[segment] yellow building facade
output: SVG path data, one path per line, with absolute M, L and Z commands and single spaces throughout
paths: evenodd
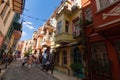
M 75 73 L 71 68 L 71 64 L 78 63 L 79 63 L 83 64 L 84 60 L 83 62 L 84 46 L 81 41 L 82 41 L 81 34 L 82 34 L 81 29 L 82 31 L 82 25 L 80 25 L 80 19 L 82 19 L 82 15 L 81 4 L 80 0 L 76 0 L 76 2 L 74 2 L 71 0 L 66 0 L 68 1 L 63 1 L 59 7 L 58 8 L 56 17 L 57 23 L 56 29 L 55 42 L 55 43 L 60 45 L 57 47 L 56 48 L 55 58 L 56 60 L 55 59 L 56 69 L 57 69 L 65 73 L 65 74 L 72 75 Z M 81 69 L 84 70 L 84 68 Z

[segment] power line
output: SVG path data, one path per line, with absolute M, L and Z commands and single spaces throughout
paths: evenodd
M 36 27 L 32 24 L 31 24 L 28 22 L 22 19 L 22 22 L 24 22 L 28 25 L 31 26 L 37 30 L 40 29 Z
M 40 19 L 29 15 L 23 14 L 21 14 L 29 18 L 34 19 L 38 21 L 44 21 L 44 22 L 48 20 L 46 19 Z

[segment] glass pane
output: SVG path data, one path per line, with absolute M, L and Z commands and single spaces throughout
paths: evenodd
M 110 0 L 98 0 L 100 1 L 100 5 L 101 9 L 102 9 L 110 5 Z
M 103 42 L 99 42 L 97 43 L 93 43 L 91 46 L 91 54 L 92 54 L 91 58 L 92 72 L 93 74 L 101 76 L 99 75 L 103 76 L 107 76 L 110 77 L 111 73 L 111 63 L 108 59 L 107 51 L 106 50 L 105 43 Z
M 114 43 L 116 43 L 116 47 L 118 55 L 119 62 L 120 64 L 120 40 L 118 40 Z
M 67 51 L 63 51 L 63 65 L 66 65 L 67 63 Z

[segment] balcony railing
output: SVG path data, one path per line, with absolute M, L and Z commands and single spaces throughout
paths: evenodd
M 95 61 L 97 60 L 92 60 L 91 65 L 92 70 L 92 74 L 98 76 L 96 77 L 101 77 L 102 79 L 102 77 L 110 79 L 111 77 L 112 63 L 111 61 L 104 62 L 104 60 L 99 60 Z
M 15 30 L 21 31 L 22 27 L 22 24 L 18 23 L 19 22 L 14 22 L 13 25 Z
M 59 44 L 64 44 L 73 42 L 74 40 L 72 37 L 72 35 L 64 32 L 56 35 L 55 36 L 55 42 Z
M 14 22 L 13 25 L 14 29 L 14 33 L 13 31 L 14 35 L 15 38 L 20 38 L 22 34 L 22 29 L 21 31 L 22 26 L 23 25 L 17 22 Z
M 71 10 L 74 11 L 81 9 L 79 8 L 81 7 L 77 5 L 73 5 Z
M 64 11 L 64 12 L 69 13 L 70 13 L 72 5 L 71 6 L 70 1 L 66 0 L 65 1 L 64 0 L 60 6 L 59 6 L 58 10 L 58 14 L 59 14 Z
M 22 33 L 22 31 L 14 30 L 13 35 L 14 33 L 14 38 L 20 39 L 19 38 L 21 37 Z

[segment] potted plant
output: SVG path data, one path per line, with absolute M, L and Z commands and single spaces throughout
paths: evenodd
M 74 76 L 77 76 L 79 78 L 84 78 L 83 69 L 83 64 L 81 63 L 73 63 L 75 64 L 71 64 L 70 68 L 71 66 L 71 68 L 74 72 Z

